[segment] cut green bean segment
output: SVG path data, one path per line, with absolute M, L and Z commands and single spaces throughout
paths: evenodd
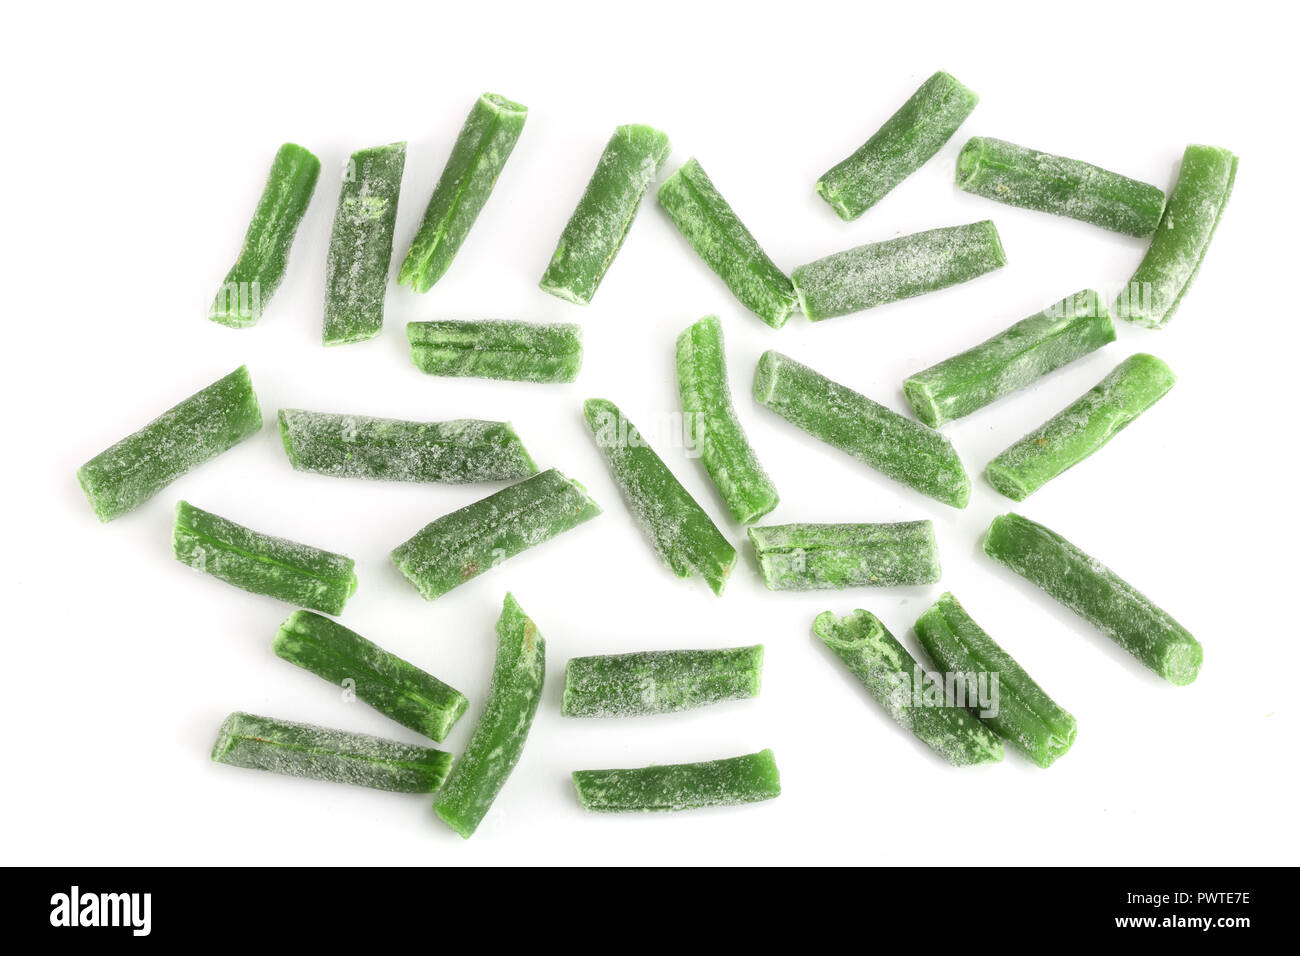
M 576 304 L 588 304 L 620 248 L 635 217 L 643 195 L 671 150 L 667 135 L 645 125 L 625 125 L 617 128 L 605 148 L 585 191 L 564 230 L 540 283 L 543 290 Z
M 786 420 L 884 474 L 946 504 L 963 509 L 969 501 L 970 480 L 950 441 L 939 433 L 905 417 L 840 384 L 834 382 L 781 353 L 769 350 L 762 355 L 755 374 L 754 399 Z
M 832 206 L 841 219 L 848 221 L 858 217 L 929 160 L 951 137 L 976 106 L 979 97 L 946 72 L 936 72 L 894 113 L 864 145 L 821 177 L 816 184 L 816 192 Z
M 1203 659 L 1202 646 L 1186 629 L 1115 573 L 1049 529 L 1012 512 L 994 518 L 984 542 L 984 553 L 1022 576 L 1085 619 L 1158 674 L 1176 685 L 1190 684 L 1196 677 Z
M 378 335 L 382 328 L 397 211 L 407 144 L 401 142 L 353 152 L 343 177 L 328 250 L 323 340 L 326 346 L 360 342 Z
M 986 477 L 996 490 L 1014 500 L 1022 500 L 1051 480 L 1096 452 L 1171 389 L 1176 377 L 1165 363 L 1151 355 L 1138 353 L 1122 362 L 1095 387 L 1039 428 L 1025 436 L 994 458 L 986 468 Z
M 527 107 L 495 94 L 485 93 L 475 103 L 463 125 L 430 199 L 421 224 L 399 271 L 398 282 L 420 293 L 427 292 L 446 272 L 488 199 L 522 131 L 527 115 Z
M 1160 328 L 1172 318 L 1199 269 L 1232 191 L 1239 158 L 1224 148 L 1190 144 L 1185 151 L 1177 181 L 1166 203 L 1163 215 L 1142 261 L 1114 307 L 1119 317 L 1147 327 Z
M 478 827 L 518 762 L 540 701 L 545 671 L 545 642 L 534 622 L 522 610 L 509 592 L 496 626 L 498 646 L 486 703 L 468 744 L 434 802 L 434 810 L 441 819 L 464 838 L 470 837 Z
M 956 185 L 967 192 L 1018 207 L 1063 216 L 1136 237 L 1148 237 L 1156 230 L 1166 199 L 1160 188 L 1084 162 L 1043 152 L 989 137 L 973 137 L 964 145 L 957 159 Z
M 693 709 L 724 701 L 757 697 L 760 691 L 763 656 L 763 645 L 727 649 L 650 651 L 571 658 L 567 664 L 561 714 L 571 717 L 623 717 L 666 713 Z
M 573 382 L 578 375 L 583 355 L 581 328 L 573 324 L 542 324 L 500 320 L 466 321 L 441 320 L 407 323 L 407 335 L 414 365 L 427 374 L 451 377 L 469 377 L 542 383 Z
M 973 279 L 1006 265 L 1006 258 L 994 223 L 987 220 L 967 225 L 940 228 L 849 249 L 796 268 L 791 277 L 803 312 L 813 322 L 851 313 L 949 287 Z
M 760 571 L 767 589 L 775 591 L 790 590 L 841 589 L 848 587 L 914 586 L 934 583 L 940 579 L 941 571 L 932 521 L 921 520 L 888 524 L 792 524 L 748 528 L 748 535 L 757 555 Z
M 860 609 L 840 619 L 831 612 L 824 612 L 815 619 L 814 632 L 846 665 L 893 720 L 915 736 L 955 767 L 1001 761 L 1004 751 L 1002 741 L 961 703 L 949 698 L 944 687 L 922 669 L 920 665 L 872 613 Z
M 596 812 L 663 812 L 746 804 L 772 799 L 780 795 L 780 777 L 772 751 L 768 749 L 752 754 L 730 758 L 689 764 L 659 765 L 633 769 L 583 770 L 573 772 L 572 776 L 579 800 L 585 809 Z
M 434 793 L 442 785 L 452 765 L 451 753 L 366 735 L 236 712 L 228 716 L 221 726 L 210 758 L 217 763 L 299 777 L 357 785 L 388 791 L 415 793 Z
M 262 414 L 246 368 L 242 366 L 174 406 L 136 432 L 119 441 L 82 465 L 77 472 L 78 480 L 97 517 L 106 523 L 136 508 L 174 480 L 256 433 L 262 426 Z
M 716 188 L 697 160 L 691 158 L 663 182 L 657 193 L 659 202 L 691 246 L 745 306 L 773 328 L 782 327 L 797 308 L 792 282 L 770 259 Z
M 994 703 L 983 715 L 984 723 L 1041 767 L 1046 768 L 1069 749 L 1075 738 L 1077 721 L 1038 686 L 1010 655 L 983 631 L 949 592 L 924 612 L 915 624 L 917 637 L 934 664 L 950 678 L 968 688 L 982 680 L 996 692 L 991 695 Z
M 468 419 L 428 423 L 287 409 L 279 411 L 279 424 L 285 450 L 294 469 L 337 477 L 447 483 L 463 483 L 524 478 L 538 473 L 535 465 L 510 423 Z
M 357 698 L 399 724 L 441 742 L 466 709 L 469 700 L 460 692 L 407 661 L 394 655 L 342 625 L 310 611 L 299 610 L 294 612 L 280 627 L 273 644 L 277 656 L 347 690 Z
M 426 600 L 435 599 L 507 559 L 556 536 L 602 513 L 581 485 L 552 468 L 436 519 L 391 553 L 392 562 Z
M 727 378 L 722 327 L 716 316 L 707 316 L 680 334 L 677 340 L 677 375 L 687 447 L 697 450 L 711 478 L 735 520 L 742 525 L 753 522 L 775 508 L 779 501 L 777 490 L 760 464 L 741 427 L 733 405 Z
M 303 147 L 287 142 L 278 150 L 237 259 L 225 278 L 215 297 L 208 316 L 213 321 L 236 328 L 255 325 L 283 279 L 294 237 L 310 202 L 320 171 L 320 160 Z
M 1085 289 L 1019 322 L 978 345 L 905 379 L 904 392 L 917 417 L 932 428 L 965 416 L 1115 340 L 1115 327 L 1098 293 Z
M 635 428 L 610 401 L 590 398 L 584 405 L 585 418 L 631 513 L 664 563 L 680 578 L 701 575 L 716 595 L 721 595 L 738 553 Z

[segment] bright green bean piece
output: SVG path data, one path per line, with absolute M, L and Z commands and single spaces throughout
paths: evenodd
M 583 356 L 581 328 L 573 324 L 542 324 L 500 320 L 468 321 L 441 320 L 407 323 L 407 335 L 413 362 L 423 372 L 436 376 L 470 377 L 543 383 L 571 382 L 576 379 Z
M 808 590 L 868 586 L 874 587 L 923 585 L 939 581 L 941 573 L 937 546 L 931 520 L 885 524 L 792 524 L 748 528 L 748 536 L 755 549 L 764 583 L 769 590 Z
M 1094 388 L 1036 430 L 1026 435 L 994 458 L 986 468 L 986 476 L 995 489 L 1011 499 L 1020 501 L 1100 449 L 1171 389 L 1176 379 L 1168 366 L 1153 356 L 1138 352 L 1122 362 Z
M 567 663 L 561 713 L 570 717 L 620 717 L 659 714 L 693 709 L 724 701 L 757 697 L 760 691 L 763 654 L 762 645 L 714 650 L 682 650 L 650 651 L 571 658 Z
M 780 778 L 772 751 L 768 749 L 744 756 L 690 764 L 661 765 L 632 769 L 574 771 L 572 775 L 579 800 L 585 809 L 596 812 L 662 812 L 745 804 L 772 799 L 780 795 Z

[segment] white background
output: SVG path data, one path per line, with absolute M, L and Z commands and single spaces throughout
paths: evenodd
M 42 9 L 5 29 L 5 439 L 3 861 L 29 863 L 885 863 L 902 864 L 1295 862 L 1296 654 L 1295 388 L 1296 310 L 1294 28 L 1249 6 L 1114 4 L 820 4 L 316 4 L 294 11 L 262 3 Z M 1166 331 L 1121 327 L 1117 343 L 946 429 L 975 480 L 970 507 L 958 512 L 893 483 L 753 404 L 752 370 L 763 349 L 776 348 L 902 412 L 901 379 L 1084 286 L 1114 292 L 1142 257 L 1144 242 L 965 195 L 951 185 L 957 150 L 980 133 L 1091 161 L 1168 188 L 1187 142 L 1223 144 L 1242 156 L 1236 190 L 1197 283 Z M 210 763 L 212 737 L 227 712 L 244 710 L 418 741 L 416 736 L 271 654 L 270 639 L 291 608 L 189 571 L 170 557 L 171 508 L 179 497 L 253 527 L 355 556 L 361 585 L 341 621 L 462 689 L 474 703 L 445 745 L 459 753 L 485 700 L 501 598 L 511 589 L 548 639 L 548 687 L 521 762 L 474 838 L 465 842 L 434 818 L 429 799 L 285 778 Z M 747 544 L 724 598 L 666 572 L 631 520 L 579 416 L 583 398 L 602 395 L 618 403 L 737 546 L 745 539 L 668 426 L 677 407 L 672 345 L 679 330 L 709 312 L 722 317 L 738 414 L 783 497 L 766 522 L 935 520 L 945 575 L 936 587 L 797 594 L 765 592 Z M 786 269 L 833 251 L 922 229 L 994 218 L 1010 265 L 962 287 L 814 325 L 798 317 L 776 332 L 742 309 L 650 198 L 590 307 L 572 306 L 536 288 L 555 242 L 613 126 L 633 121 L 662 127 L 675 143 L 665 173 L 694 154 L 775 261 Z M 430 520 L 496 489 L 345 481 L 291 471 L 271 419 L 282 406 L 428 420 L 467 416 L 512 420 L 536 459 L 585 483 L 606 514 L 428 604 L 388 563 L 387 552 Z M 870 608 L 913 649 L 912 621 L 947 588 L 1080 723 L 1076 746 L 1047 772 L 1011 752 L 1000 766 L 952 770 L 892 723 L 809 631 L 816 612 Z M 408 140 L 393 275 L 468 108 L 487 89 L 529 105 L 527 128 L 451 271 L 425 296 L 391 284 L 381 338 L 328 350 L 319 345 L 325 257 L 339 174 L 352 149 Z M 1057 530 L 1134 582 L 1203 641 L 1206 665 L 1192 687 L 1172 687 L 978 550 L 989 519 L 1011 507 Z M 247 362 L 269 424 L 262 432 L 108 526 L 97 523 L 73 476 L 84 460 L 238 364 Z M 562 720 L 558 708 L 565 659 L 580 654 L 758 642 L 767 646 L 762 696 L 690 713 L 632 720 Z M 1172 392 L 1102 452 L 1016 507 L 979 477 L 986 460 L 1141 349 L 1162 356 L 1181 377 Z M 937 157 L 859 220 L 844 224 L 811 190 L 817 176 L 860 144 L 934 69 L 946 69 L 982 96 L 977 110 Z M 404 323 L 439 317 L 580 322 L 587 358 L 576 385 L 549 386 L 426 377 L 408 361 Z M 716 758 L 773 747 L 785 792 L 767 805 L 670 815 L 598 817 L 579 808 L 570 770 Z M 235 331 L 204 320 L 208 303 L 235 255 L 277 146 L 288 139 L 310 147 L 325 165 L 284 282 L 259 327 Z

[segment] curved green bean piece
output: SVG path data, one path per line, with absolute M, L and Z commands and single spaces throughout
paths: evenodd
M 407 335 L 413 363 L 423 372 L 438 376 L 482 378 L 543 383 L 571 382 L 576 379 L 583 356 L 581 328 L 577 325 L 556 323 L 542 324 L 500 320 L 468 321 L 441 320 L 407 323 Z
M 666 812 L 711 807 L 740 805 L 772 799 L 780 795 L 780 778 L 772 751 L 768 749 L 756 753 L 732 758 L 690 764 L 660 765 L 631 769 L 574 771 L 572 776 L 579 800 L 585 809 L 596 812 Z
M 1006 651 L 978 626 L 949 591 L 923 613 L 915 625 L 916 635 L 932 661 L 948 675 L 962 675 L 968 683 L 982 674 L 995 683 L 995 712 L 982 716 L 986 724 L 1041 767 L 1046 768 L 1069 749 L 1076 737 L 1076 720 L 1041 689 Z
M 210 320 L 235 328 L 255 325 L 284 277 L 292 244 L 297 230 L 310 202 L 320 171 L 320 160 L 303 147 L 287 142 L 278 150 L 237 259 L 225 278 L 215 297 L 208 316 Z
M 567 663 L 561 713 L 570 717 L 619 717 L 666 713 L 693 709 L 724 701 L 757 697 L 760 691 L 763 654 L 762 645 L 726 649 L 649 651 L 572 658 Z
M 748 528 L 748 535 L 757 555 L 763 580 L 769 590 L 840 589 L 857 586 L 910 586 L 934 583 L 940 579 L 941 571 L 932 521 L 927 520 L 884 524 L 793 524 Z
M 1039 587 L 1068 608 L 1083 617 L 1152 670 L 1176 685 L 1190 684 L 1196 677 L 1203 659 L 1202 645 L 1168 614 L 1109 569 L 1054 532 L 1013 512 L 994 518 L 984 542 L 985 553 Z
M 779 501 L 778 493 L 747 440 L 735 412 L 727 379 L 722 326 L 716 317 L 708 315 L 681 333 L 677 339 L 676 356 L 678 387 L 683 409 L 685 437 L 688 447 L 697 448 L 707 471 L 735 520 L 742 525 L 753 522 L 774 509 Z
M 497 651 L 486 703 L 469 742 L 434 801 L 434 810 L 441 819 L 464 838 L 469 838 L 478 827 L 518 762 L 540 701 L 545 672 L 545 642 L 532 619 L 526 615 L 511 594 L 507 593 L 496 627 Z
M 1011 499 L 1020 501 L 1100 449 L 1172 388 L 1176 378 L 1168 366 L 1153 356 L 1138 352 L 1122 362 L 1094 388 L 1039 428 L 1023 437 L 994 458 L 985 469 L 986 476 L 995 489 Z

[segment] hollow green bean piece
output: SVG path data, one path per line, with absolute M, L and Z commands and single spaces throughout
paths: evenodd
M 1039 587 L 1068 608 L 1083 617 L 1152 670 L 1176 685 L 1190 684 L 1196 677 L 1203 659 L 1202 645 L 1168 614 L 1109 569 L 1054 532 L 1013 512 L 994 518 L 984 542 L 985 553 Z
M 651 651 L 571 658 L 567 664 L 561 710 L 565 717 L 623 717 L 666 713 L 693 709 L 724 701 L 757 697 L 760 691 L 763 656 L 763 645 L 714 650 L 683 650 Z
M 759 360 L 754 383 L 754 399 L 806 432 L 896 480 L 953 507 L 965 508 L 969 500 L 970 480 L 951 443 L 944 436 L 889 409 L 778 352 L 769 350 Z
M 643 125 L 625 125 L 617 128 L 605 148 L 585 191 L 564 230 L 540 283 L 543 290 L 576 304 L 588 304 L 621 246 L 636 214 L 643 195 L 671 150 L 667 134 Z
M 602 513 L 581 485 L 552 468 L 434 520 L 391 553 L 392 562 L 424 598 L 431 601 L 506 560 Z
M 965 416 L 1115 340 L 1115 327 L 1098 293 L 1084 289 L 1015 324 L 982 343 L 905 379 L 904 392 L 917 417 L 932 428 Z
M 295 611 L 280 627 L 272 649 L 281 658 L 315 674 L 336 685 L 347 687 L 357 698 L 398 723 L 437 741 L 442 741 L 468 706 L 468 699 L 455 689 L 407 661 L 390 653 L 341 624 L 310 611 Z
M 208 318 L 235 329 L 255 325 L 283 279 L 294 237 L 309 204 L 320 172 L 320 160 L 307 149 L 287 142 L 278 150 L 236 262 L 229 271 L 215 297 Z
M 176 405 L 139 430 L 114 444 L 82 465 L 77 472 L 78 480 L 97 517 L 106 523 L 134 509 L 176 479 L 256 433 L 262 427 L 261 411 L 246 367 L 242 366 Z
M 754 803 L 776 798 L 780 793 L 780 777 L 772 751 L 767 749 L 756 753 L 730 758 L 689 764 L 659 765 L 633 769 L 583 770 L 573 772 L 572 776 L 579 800 L 585 809 L 595 812 L 663 812 Z
M 434 801 L 434 810 L 441 819 L 465 839 L 472 835 L 490 808 L 519 759 L 540 701 L 545 671 L 545 642 L 536 625 L 523 611 L 511 594 L 507 593 L 496 627 L 498 646 L 486 703 L 467 746 Z
M 1227 149 L 1202 145 L 1189 145 L 1185 151 L 1177 181 L 1167 201 L 1163 215 L 1142 261 L 1115 306 L 1115 313 L 1122 318 L 1150 328 L 1161 328 L 1172 318 L 1198 271 L 1231 193 L 1239 159 Z
M 936 72 L 905 102 L 863 146 L 823 175 L 816 184 L 816 192 L 832 206 L 841 219 L 848 221 L 857 218 L 931 158 L 951 137 L 976 106 L 979 97 L 946 72 Z
M 279 424 L 285 450 L 294 469 L 338 477 L 448 483 L 522 479 L 537 473 L 536 466 L 510 423 L 468 419 L 428 423 L 287 409 L 279 411 Z
M 447 270 L 487 201 L 522 131 L 527 115 L 527 107 L 495 94 L 485 93 L 476 102 L 463 125 L 429 201 L 421 224 L 399 271 L 398 282 L 422 293 L 429 291 Z
M 925 671 L 874 615 L 858 608 L 849 616 L 838 618 L 831 612 L 824 612 L 815 619 L 814 632 L 847 666 L 894 721 L 909 731 L 955 767 L 1001 761 L 1004 753 L 1003 742 L 968 709 L 946 695 L 944 687 Z
M 180 500 L 176 506 L 173 534 L 174 556 L 182 563 L 249 592 L 271 596 L 290 603 L 336 615 L 340 614 L 357 586 L 353 560 L 345 556 L 289 540 L 259 533 Z
M 772 591 L 791 590 L 840 589 L 859 586 L 910 586 L 934 583 L 940 579 L 941 571 L 932 522 L 927 520 L 884 524 L 791 524 L 748 528 L 748 536 L 755 550 L 765 585 Z
M 407 335 L 414 365 L 426 374 L 454 377 L 469 377 L 542 383 L 573 382 L 577 377 L 583 356 L 581 328 L 573 324 L 541 324 L 501 320 L 467 321 L 440 320 L 407 323 Z
M 211 756 L 212 761 L 239 767 L 269 771 L 286 775 L 351 784 L 383 790 L 412 793 L 433 793 L 442 785 L 452 765 L 452 755 L 443 751 L 340 730 L 235 712 L 222 723 Z
M 1088 163 L 1031 149 L 989 137 L 972 137 L 963 147 L 957 159 L 956 185 L 967 192 L 1018 207 L 1067 217 L 1131 236 L 1148 237 L 1155 231 L 1164 207 L 1165 195 L 1159 187 L 1115 173 Z
M 994 458 L 986 468 L 986 477 L 996 490 L 1014 500 L 1022 500 L 1051 480 L 1096 452 L 1171 389 L 1176 377 L 1165 363 L 1151 355 L 1139 352 L 1122 362 L 1095 387 L 1039 428 L 1023 437 Z
M 680 578 L 701 575 L 716 595 L 721 595 L 736 560 L 737 552 L 644 439 L 634 425 L 609 400 L 589 399 L 583 404 L 586 421 L 633 516 L 664 563 Z
M 401 142 L 353 152 L 342 182 L 328 250 L 323 339 L 325 346 L 358 342 L 377 336 L 382 328 L 394 232 L 407 144 Z
M 656 193 L 659 202 L 691 246 L 743 304 L 773 328 L 781 328 L 795 311 L 796 301 L 792 282 L 770 259 L 716 188 L 696 159 L 691 158 L 663 182 Z
M 683 410 L 683 422 L 687 446 L 698 450 L 705 467 L 733 517 L 740 525 L 753 522 L 774 509 L 780 500 L 777 490 L 760 464 L 739 423 L 728 386 L 722 328 L 716 316 L 707 316 L 678 335 L 676 353 L 678 386 Z
M 921 644 L 935 665 L 947 675 L 963 675 L 967 685 L 982 678 L 996 683 L 996 713 L 992 707 L 983 719 L 988 726 L 1041 767 L 1048 767 L 1068 750 L 1075 740 L 1076 719 L 1053 701 L 1029 676 L 1008 653 L 983 631 L 949 591 L 924 612 L 914 626 Z
M 1005 265 L 1007 261 L 995 225 L 987 220 L 967 225 L 940 228 L 849 249 L 796 268 L 791 275 L 802 311 L 815 322 L 938 290 L 975 278 Z

